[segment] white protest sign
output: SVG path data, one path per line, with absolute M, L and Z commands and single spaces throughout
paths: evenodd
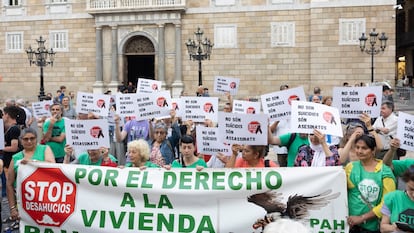
M 172 103 L 170 93 L 169 91 L 160 91 L 156 92 L 143 94 L 120 94 L 116 96 L 117 110 L 117 114 L 124 116 L 136 116 L 138 120 L 157 118 L 161 118 L 169 115 L 172 107 Z
M 252 114 L 256 114 L 260 113 L 260 102 L 256 102 L 239 100 L 233 100 L 233 105 L 232 112 L 235 113 Z
M 213 155 L 211 154 L 216 154 L 220 152 L 224 154 L 231 154 L 231 145 L 225 144 L 220 140 L 219 135 L 219 131 L 217 127 L 205 127 L 200 125 L 196 127 L 196 132 L 197 138 L 196 136 L 197 144 L 197 151 L 200 153 Z
M 183 113 L 184 109 L 183 108 L 182 103 L 180 98 L 172 98 L 172 110 L 173 108 L 176 112 L 176 116 L 179 117 L 181 117 Z
M 263 111 L 264 113 L 268 114 L 270 120 L 275 121 L 279 121 L 283 119 L 289 119 L 291 116 L 291 105 L 292 101 L 297 100 L 302 101 L 306 101 L 306 96 L 304 90 L 302 86 L 294 88 L 288 89 L 281 91 L 265 94 L 261 96 L 261 100 Z
M 303 101 L 292 101 L 292 105 L 291 128 L 290 126 L 291 132 L 303 133 L 307 133 L 311 134 L 315 128 L 324 134 L 328 135 L 332 135 L 340 137 L 344 137 L 343 136 L 341 121 L 339 115 L 338 109 L 325 105 L 311 102 Z
M 341 118 L 351 118 L 358 119 L 362 113 L 366 113 L 373 118 L 380 116 L 380 111 L 382 100 L 382 86 L 372 86 L 368 87 L 333 87 L 333 99 L 332 106 L 338 108 Z
M 137 93 L 152 93 L 158 91 L 162 90 L 161 89 L 162 82 L 161 81 L 148 79 L 139 78 L 138 80 L 137 87 Z
M 232 95 L 238 94 L 237 93 L 239 87 L 240 81 L 240 79 L 239 78 L 225 77 L 220 76 L 216 76 L 214 82 L 214 92 L 219 93 L 224 93 L 228 92 Z
M 98 94 L 88 93 L 82 92 L 78 92 L 77 95 L 76 112 L 79 113 L 84 113 L 86 114 L 90 112 L 94 113 L 96 115 L 105 117 L 109 115 L 108 114 L 110 106 L 110 101 L 111 97 L 110 95 Z
M 399 112 L 398 117 L 397 133 L 397 137 L 400 141 L 400 148 L 410 151 L 414 151 L 414 115 L 408 114 L 403 112 Z
M 204 122 L 205 119 L 209 119 L 214 122 L 218 121 L 217 115 L 218 113 L 218 97 L 181 97 L 181 104 L 184 108 L 184 112 L 182 112 L 182 121 L 191 120 L 194 122 Z
M 268 133 L 268 116 L 265 114 L 245 114 L 233 113 L 219 112 L 219 118 L 220 120 L 218 124 L 220 140 L 223 142 L 230 144 L 262 145 L 268 145 L 268 138 L 267 140 Z
M 67 144 L 71 146 L 75 149 L 81 151 L 85 151 L 89 149 L 98 149 L 101 147 L 105 147 L 109 148 L 110 144 L 108 122 L 106 119 L 88 120 L 77 120 L 65 119 L 66 136 L 66 140 Z
M 33 113 L 35 118 L 49 117 L 51 116 L 50 107 L 53 103 L 53 101 L 52 100 L 48 100 L 49 101 L 33 102 L 32 105 Z
M 3 119 L 0 119 L 0 150 L 3 150 L 5 146 L 4 129 L 3 131 L 4 127 L 4 124 Z

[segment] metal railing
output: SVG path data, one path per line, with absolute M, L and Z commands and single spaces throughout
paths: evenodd
M 414 110 L 414 88 L 410 87 L 398 87 L 398 86 L 394 88 L 394 95 L 393 97 L 395 105 L 397 111 L 408 110 Z
M 140 9 L 153 8 L 174 7 L 185 7 L 185 0 L 87 0 L 87 10 L 110 10 L 133 9 Z

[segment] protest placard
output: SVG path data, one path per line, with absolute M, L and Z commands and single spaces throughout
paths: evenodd
M 0 119 L 0 150 L 3 150 L 5 145 L 4 130 L 3 131 L 4 127 L 4 124 L 3 119 Z
M 281 91 L 265 94 L 261 96 L 261 100 L 263 112 L 269 115 L 269 119 L 273 121 L 279 121 L 285 119 L 291 118 L 291 105 L 292 101 L 297 100 L 302 101 L 306 101 L 306 96 L 304 90 L 302 86 L 294 88 L 288 89 Z
M 108 122 L 106 119 L 88 120 L 77 120 L 65 119 L 66 137 L 66 143 L 71 146 L 75 149 L 81 151 L 85 151 L 89 149 L 98 149 L 101 147 L 110 148 L 110 140 L 109 135 Z
M 97 94 L 81 92 L 78 92 L 77 95 L 76 108 L 76 112 L 78 113 L 82 113 L 87 114 L 90 112 L 95 114 L 96 115 L 106 117 L 108 114 L 110 106 L 110 101 L 111 95 Z
M 400 141 L 400 148 L 403 149 L 410 151 L 414 151 L 414 115 L 409 114 L 404 112 L 399 112 L 398 117 L 397 133 L 397 137 Z
M 338 109 L 325 105 L 311 102 L 303 101 L 292 101 L 291 131 L 292 132 L 303 133 L 307 133 L 312 134 L 314 129 L 315 129 L 327 135 L 331 135 L 341 137 L 343 137 L 342 127 L 339 115 Z
M 156 92 L 143 94 L 119 94 L 116 96 L 117 110 L 117 114 L 128 117 L 131 116 L 136 116 L 138 120 L 157 118 L 162 118 L 170 115 L 170 111 L 172 108 L 172 102 L 171 97 L 169 91 L 160 91 Z
M 28 232 L 60 233 L 65 232 L 112 233 L 154 232 L 167 233 L 179 232 L 226 233 L 230 232 L 243 233 L 261 232 L 262 228 L 255 230 L 252 226 L 259 219 L 264 219 L 266 214 L 270 214 L 278 220 L 277 216 L 300 221 L 313 232 L 338 233 L 348 232 L 347 218 L 348 214 L 346 179 L 343 167 L 317 167 L 273 169 L 260 168 L 250 169 L 205 169 L 201 171 L 186 168 L 168 170 L 156 168 L 141 170 L 134 168 L 112 168 L 100 166 L 70 165 L 37 162 L 19 165 L 16 190 L 20 211 L 20 228 Z M 271 203 L 280 207 L 267 212 L 263 203 Z
M 232 112 L 235 113 L 252 114 L 256 114 L 260 113 L 260 102 L 256 102 L 239 100 L 233 100 L 233 105 Z
M 137 84 L 137 93 L 141 94 L 144 93 L 152 93 L 158 91 L 162 90 L 161 89 L 162 82 L 157 80 L 153 80 L 149 79 L 139 78 Z
M 214 82 L 214 92 L 219 93 L 224 93 L 228 92 L 232 95 L 238 94 L 237 93 L 239 87 L 240 81 L 240 79 L 239 78 L 225 77 L 220 76 L 216 76 Z
M 218 97 L 181 97 L 181 104 L 185 110 L 182 113 L 182 121 L 191 120 L 194 122 L 204 122 L 205 119 L 209 119 L 214 122 L 217 122 L 218 104 Z
M 48 100 L 49 101 L 33 102 L 32 105 L 33 113 L 35 118 L 49 117 L 51 116 L 50 107 L 53 103 L 53 101 L 52 100 Z
M 208 155 L 215 154 L 219 152 L 220 152 L 224 154 L 231 154 L 231 147 L 229 144 L 225 144 L 220 140 L 219 135 L 219 131 L 217 127 L 205 127 L 200 125 L 196 127 L 197 152 L 204 154 L 210 154 Z
M 247 114 L 233 113 L 219 112 L 219 118 L 220 120 L 218 124 L 220 140 L 223 142 L 230 144 L 262 145 L 267 145 L 268 139 L 267 141 L 268 126 L 267 128 L 268 120 L 268 116 L 265 114 Z
M 341 118 L 349 118 L 358 119 L 362 113 L 366 113 L 373 118 L 380 116 L 380 111 L 382 100 L 382 86 L 369 86 L 365 87 L 333 87 L 333 99 L 332 106 L 338 108 Z

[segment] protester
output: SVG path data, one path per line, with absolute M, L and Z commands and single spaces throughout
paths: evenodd
M 299 147 L 303 145 L 309 145 L 308 135 L 303 133 L 288 133 L 278 136 L 274 136 L 271 134 L 272 130 L 270 128 L 268 131 L 268 143 L 273 145 L 284 146 L 288 149 L 287 160 L 287 167 L 293 167 L 296 157 L 297 156 Z
M 144 169 L 148 167 L 150 168 L 159 167 L 159 166 L 149 161 L 150 153 L 150 149 L 148 143 L 144 140 L 142 139 L 138 139 L 140 140 L 135 140 L 128 143 L 127 148 L 127 152 L 129 157 L 131 161 L 127 163 L 126 163 L 125 167 L 138 167 L 136 168 Z
M 314 130 L 313 133 L 309 135 L 309 140 L 310 144 L 308 145 L 301 146 L 298 151 L 298 154 L 295 161 L 295 166 L 310 167 L 333 166 L 339 166 L 340 164 L 339 154 L 336 146 L 328 146 L 326 139 L 324 134 L 317 130 Z
M 244 145 L 232 144 L 232 155 L 226 164 L 226 167 L 231 168 L 240 168 L 259 167 L 263 168 L 264 167 L 280 167 L 272 161 L 264 159 L 265 155 L 265 146 L 253 145 Z M 238 154 L 241 150 L 242 156 L 237 159 Z
M 373 125 L 374 130 L 378 133 L 379 138 L 380 138 L 383 145 L 383 149 L 376 155 L 378 159 L 379 158 L 382 159 L 387 151 L 389 150 L 390 146 L 390 142 L 392 138 L 396 137 L 397 131 L 398 118 L 394 113 L 394 106 L 393 102 L 388 101 L 384 101 L 381 105 L 380 116 L 375 121 Z
M 403 173 L 402 177 L 406 184 L 406 191 L 397 190 L 389 193 L 385 195 L 384 199 L 384 203 L 381 209 L 382 216 L 380 228 L 382 233 L 403 232 L 414 232 L 414 226 L 412 218 L 414 211 L 414 165 L 412 165 Z M 403 223 L 408 226 L 408 230 L 401 227 L 401 230 L 396 222 Z
M 77 116 L 76 111 L 73 107 L 70 102 L 70 98 L 69 96 L 65 96 L 62 98 L 63 116 L 64 117 L 71 119 L 76 119 Z
M 400 146 L 400 140 L 397 138 L 393 138 L 390 142 L 390 148 L 385 155 L 383 159 L 383 162 L 392 169 L 395 176 L 396 177 L 401 177 L 404 172 L 410 167 L 414 164 L 414 159 L 410 158 L 408 158 L 401 160 L 393 160 L 394 157 L 395 159 L 395 155 Z
M 4 133 L 4 138 L 5 142 L 3 152 L 3 160 L 6 173 L 13 155 L 21 150 L 21 147 L 19 147 L 19 138 L 21 131 L 17 124 L 17 120 L 16 120 L 19 116 L 20 111 L 17 106 L 8 106 L 3 109 L 3 113 Z
M 181 137 L 180 144 L 180 156 L 178 160 L 174 160 L 171 165 L 172 168 L 197 168 L 197 170 L 200 170 L 207 167 L 207 165 L 205 161 L 195 155 L 195 141 L 192 136 L 188 135 L 185 135 Z
M 351 228 L 350 233 L 365 232 L 379 232 L 378 219 L 381 219 L 381 212 L 382 202 L 384 195 L 395 190 L 395 178 L 390 168 L 383 164 L 382 160 L 375 159 L 376 143 L 374 137 L 364 134 L 355 139 L 355 148 L 356 154 L 359 160 L 351 162 L 344 168 L 347 176 L 348 195 L 349 215 L 347 222 Z
M 10 230 L 14 230 L 19 228 L 19 215 L 15 192 L 16 184 L 15 183 L 19 166 L 20 165 L 32 161 L 43 161 L 48 162 L 55 163 L 55 159 L 52 151 L 50 147 L 46 145 L 41 145 L 37 143 L 37 132 L 31 128 L 27 128 L 23 130 L 20 138 L 22 143 L 23 149 L 21 152 L 16 153 L 13 157 L 8 170 L 7 179 L 7 193 L 8 201 L 10 209 L 10 217 L 9 221 L 16 221 L 9 226 Z
M 118 165 L 117 160 L 113 155 L 109 154 L 109 149 L 104 147 L 102 147 L 98 149 L 88 149 L 87 152 L 82 153 L 77 156 L 74 155 L 74 151 L 72 147 L 70 145 L 66 145 L 65 148 L 65 152 L 64 163 L 67 164 L 67 163 L 76 164 L 87 165 L 100 166 L 117 167 Z
M 43 135 L 42 142 L 50 146 L 52 150 L 55 157 L 56 163 L 63 163 L 65 155 L 65 151 L 64 150 L 66 143 L 65 125 L 64 118 L 62 118 L 62 106 L 59 104 L 52 104 L 50 107 L 51 114 L 52 116 L 47 119 L 43 125 Z
M 32 114 L 31 110 L 26 107 L 26 104 L 24 100 L 22 99 L 18 99 L 16 102 L 16 106 L 24 110 L 26 118 L 25 117 L 24 127 L 30 127 L 34 120 L 33 114 Z

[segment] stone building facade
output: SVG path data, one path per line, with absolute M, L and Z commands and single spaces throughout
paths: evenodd
M 37 47 L 35 39 L 42 35 L 46 40 L 46 47 L 52 48 L 57 52 L 54 64 L 44 68 L 45 90 L 54 94 L 60 85 L 66 85 L 68 90 L 100 93 L 108 89 L 114 90 L 123 82 L 134 82 L 140 77 L 162 80 L 164 88 L 171 90 L 175 98 L 183 90 L 191 94 L 196 90 L 198 83 L 198 63 L 189 60 L 185 43 L 188 38 L 194 38 L 194 32 L 199 26 L 204 32 L 204 36 L 212 40 L 214 44 L 211 59 L 202 62 L 203 85 L 212 89 L 215 76 L 237 77 L 241 79 L 239 97 L 256 96 L 278 90 L 281 84 L 302 85 L 307 92 L 320 85 L 324 94 L 331 94 L 332 86 L 340 86 L 344 81 L 352 84 L 361 82 L 369 83 L 371 75 L 371 56 L 360 52 L 358 39 L 362 32 L 369 33 L 373 27 L 379 32 L 385 32 L 388 38 L 386 51 L 375 56 L 375 81 L 394 80 L 396 71 L 395 50 L 395 15 L 394 0 L 162 0 L 3 0 L 0 21 L 0 44 L 4 45 L 0 54 L 0 100 L 9 97 L 36 100 L 39 88 L 39 67 L 29 65 L 25 50 L 28 46 Z

